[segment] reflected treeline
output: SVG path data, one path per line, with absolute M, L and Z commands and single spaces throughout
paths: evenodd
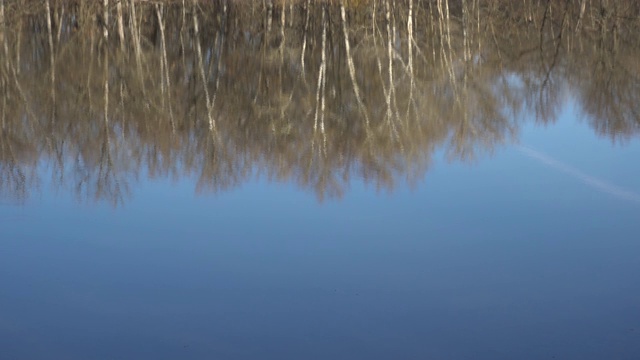
M 379 189 L 393 189 L 397 183 L 412 182 L 424 176 L 435 152 L 444 149 L 451 160 L 467 161 L 516 137 L 523 121 L 554 122 L 564 101 L 572 96 L 593 130 L 616 141 L 638 135 L 640 120 L 640 50 L 638 41 L 640 4 L 632 0 L 517 1 L 442 0 L 324 1 L 228 1 L 44 0 L 32 1 L 0 0 L 0 192 L 21 201 L 45 182 L 74 193 L 82 200 L 121 203 L 131 196 L 136 180 L 148 177 L 196 177 L 198 191 L 219 191 L 233 188 L 256 176 L 293 183 L 315 192 L 319 198 L 342 196 L 352 179 L 361 179 Z

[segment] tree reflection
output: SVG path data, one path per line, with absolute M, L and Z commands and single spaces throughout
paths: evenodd
M 160 2 L 118 1 L 0 1 L 0 117 L 0 189 L 4 195 L 23 200 L 42 183 L 41 176 L 51 176 L 53 185 L 72 191 L 82 200 L 121 204 L 132 195 L 131 184 L 141 177 L 195 177 L 198 192 L 225 191 L 257 176 L 294 183 L 317 194 L 319 199 L 344 195 L 353 179 L 361 179 L 379 189 L 392 190 L 398 183 L 415 181 L 424 175 L 436 150 L 444 148 L 451 161 L 471 161 L 481 154 L 517 138 L 518 128 L 532 113 L 536 122 L 555 122 L 564 99 L 572 93 L 588 123 L 596 133 L 617 142 L 636 136 L 640 129 L 640 78 L 638 35 L 640 7 L 635 1 L 600 2 L 576 1 L 541 2 L 417 0 L 342 1 L 168 1 Z

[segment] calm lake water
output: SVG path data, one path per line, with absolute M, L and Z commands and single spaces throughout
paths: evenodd
M 103 10 L 98 3 L 82 8 L 53 7 L 52 48 L 43 4 L 26 14 L 15 13 L 8 0 L 2 66 L 2 132 L 0 136 L 0 359 L 640 359 L 640 71 L 637 18 L 627 23 L 588 7 L 526 8 L 478 21 L 473 15 L 490 10 L 476 3 L 452 5 L 450 21 L 425 2 L 395 5 L 386 13 L 385 2 L 349 7 L 295 4 L 283 8 L 222 2 L 196 8 L 166 5 L 110 6 L 109 35 L 96 23 L 76 20 Z M 633 2 L 620 2 L 620 11 L 638 11 Z M 119 38 L 119 11 L 123 11 L 124 41 Z

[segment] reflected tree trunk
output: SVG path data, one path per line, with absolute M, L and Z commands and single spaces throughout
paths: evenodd
M 344 38 L 344 43 L 346 54 L 346 58 L 350 77 L 357 103 L 361 111 L 365 118 L 365 127 L 367 132 L 369 132 L 370 126 L 369 117 L 368 112 L 363 102 L 360 91 L 355 70 L 355 67 L 351 51 L 350 40 L 347 21 L 346 17 L 346 13 L 344 4 L 345 0 L 342 0 L 340 4 L 342 27 Z
M 175 132 L 175 123 L 173 115 L 171 85 L 167 55 L 164 20 L 162 14 L 163 6 L 155 3 L 155 8 L 159 26 L 161 39 L 162 56 L 161 61 L 161 76 L 163 79 L 161 83 L 163 99 L 163 109 L 165 101 L 164 98 L 166 96 L 167 100 L 169 115 L 172 131 Z
M 5 7 L 4 0 L 0 0 L 0 42 L 2 45 L 4 53 L 4 57 L 3 66 L 5 66 L 5 72 L 4 74 L 8 73 L 9 54 L 9 50 L 8 46 L 9 40 L 5 37 L 8 35 L 5 35 L 7 26 L 6 27 L 5 12 Z
M 124 23 L 123 14 L 122 1 L 117 1 L 116 6 L 117 15 L 118 33 L 120 44 L 120 49 L 123 55 L 126 53 L 125 44 L 126 39 L 125 38 Z
M 318 77 L 316 95 L 316 107 L 314 121 L 314 133 L 317 129 L 319 123 L 321 134 L 325 134 L 324 120 L 325 110 L 325 94 L 326 72 L 326 65 L 327 67 L 326 59 L 327 21 L 327 10 L 326 5 L 322 5 L 322 24 L 321 57 L 321 61 L 318 73 Z
M 205 73 L 202 52 L 200 42 L 199 26 L 198 22 L 197 9 L 197 0 L 193 0 L 192 14 L 192 18 L 193 22 L 195 42 L 197 57 L 198 65 L 202 83 L 203 88 L 206 99 L 207 115 L 209 122 L 209 130 L 214 131 L 216 126 L 215 121 L 213 117 L 213 105 L 209 96 L 208 83 Z
M 309 28 L 310 16 L 311 8 L 310 10 L 311 4 L 311 0 L 307 0 L 304 9 L 306 13 L 305 20 L 303 32 L 303 37 L 301 53 L 301 70 L 302 78 L 306 80 L 305 61 L 305 57 L 307 44 L 307 40 Z
M 397 110 L 397 106 L 395 90 L 394 71 L 393 72 L 395 54 L 394 43 L 395 26 L 392 26 L 392 18 L 390 0 L 385 0 L 385 13 L 387 42 L 387 57 L 388 62 L 387 66 L 388 80 L 388 91 L 386 92 L 387 120 L 392 136 L 395 140 L 399 140 L 399 135 L 396 124 L 396 119 L 399 119 L 399 115 Z
M 130 6 L 130 19 L 131 37 L 133 41 L 134 51 L 139 76 L 139 80 L 143 95 L 146 99 L 146 87 L 145 83 L 143 79 L 143 65 L 140 32 L 138 27 L 137 20 L 135 0 L 130 0 L 129 4 Z
M 415 84 L 413 50 L 414 46 L 413 25 L 413 20 L 414 0 L 409 0 L 409 7 L 408 11 L 407 24 L 407 39 L 408 61 L 408 69 L 410 81 L 409 96 L 407 103 L 407 109 L 405 113 L 405 118 L 409 118 L 409 111 L 410 107 L 414 100 L 414 94 Z
M 55 52 L 53 42 L 53 33 L 51 15 L 51 11 L 50 0 L 46 0 L 45 4 L 48 36 L 49 51 L 50 65 L 51 89 L 51 94 L 52 102 L 55 108 L 56 96 L 55 87 L 56 83 L 55 64 Z
M 108 44 L 109 28 L 109 0 L 103 0 L 103 14 L 102 18 L 103 22 L 102 26 L 103 30 L 103 34 L 105 42 L 105 44 Z

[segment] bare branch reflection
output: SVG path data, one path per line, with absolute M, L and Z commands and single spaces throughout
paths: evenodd
M 523 122 L 555 123 L 564 100 L 573 95 L 583 116 L 594 132 L 613 141 L 625 141 L 640 134 L 640 43 L 640 4 L 630 0 L 607 2 L 573 1 L 526 2 L 468 0 L 456 2 L 446 0 L 224 1 L 32 1 L 0 0 L 0 195 L 24 201 L 50 175 L 53 186 L 76 194 L 80 200 L 122 204 L 133 195 L 133 186 L 140 178 L 195 178 L 197 192 L 227 191 L 257 176 L 296 184 L 323 199 L 344 196 L 353 180 L 361 180 L 380 190 L 392 190 L 400 183 L 417 181 L 427 172 L 436 151 L 443 148 L 451 161 L 470 161 L 515 139 Z

